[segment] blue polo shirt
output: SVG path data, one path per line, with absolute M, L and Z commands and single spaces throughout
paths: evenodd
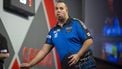
M 84 24 L 84 23 L 77 19 L 73 18 L 69 18 L 63 26 L 64 27 L 60 27 L 58 24 L 53 28 L 52 28 L 48 34 L 46 41 L 47 44 L 53 45 L 56 49 L 59 55 L 61 62 L 65 55 L 66 55 L 70 52 L 74 54 L 78 52 L 81 48 L 83 43 L 84 43 L 84 41 L 90 38 L 91 38 L 91 36 L 87 28 Z

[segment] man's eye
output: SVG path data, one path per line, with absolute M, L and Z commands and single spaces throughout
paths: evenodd
M 58 10 L 57 6 L 55 9 Z
M 63 7 L 60 7 L 60 10 L 63 10 Z

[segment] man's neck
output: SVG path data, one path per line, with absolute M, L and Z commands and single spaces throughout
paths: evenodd
M 67 17 L 66 17 L 64 21 L 59 21 L 58 24 L 59 25 L 62 27 L 66 22 L 68 20 L 69 16 Z

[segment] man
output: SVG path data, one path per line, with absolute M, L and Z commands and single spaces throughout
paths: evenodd
M 0 34 L 0 69 L 4 69 L 3 68 L 4 59 L 9 57 L 8 46 L 7 45 L 7 41 L 5 37 Z
M 122 14 L 121 10 L 122 6 L 121 5 L 122 1 L 120 0 L 107 0 L 108 8 L 109 15 L 105 20 L 104 26 L 103 30 L 104 36 L 115 36 L 113 37 L 118 36 L 122 36 L 122 26 L 121 28 L 122 24 Z M 108 31 L 109 31 L 109 32 L 108 33 Z
M 62 69 L 82 69 L 80 68 L 86 69 L 90 68 L 91 69 L 96 67 L 94 61 L 93 56 L 92 58 L 91 54 L 89 50 L 89 46 L 93 43 L 93 41 L 90 35 L 90 34 L 87 29 L 85 25 L 80 21 L 76 19 L 70 18 L 68 14 L 68 9 L 65 3 L 61 1 L 59 1 L 56 3 L 55 12 L 56 16 L 58 21 L 56 26 L 50 30 L 50 32 L 48 34 L 47 39 L 44 45 L 43 46 L 42 50 L 40 50 L 40 52 L 38 54 L 31 62 L 27 63 L 23 63 L 19 66 L 23 68 L 28 68 L 33 66 L 41 60 L 51 51 L 53 47 L 55 47 L 59 55 L 62 67 Z M 88 63 L 83 63 L 86 62 L 87 62 L 88 60 Z

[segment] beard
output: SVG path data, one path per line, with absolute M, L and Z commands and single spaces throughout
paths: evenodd
M 61 16 L 59 16 L 58 19 L 59 22 L 64 23 L 65 22 L 65 18 Z

